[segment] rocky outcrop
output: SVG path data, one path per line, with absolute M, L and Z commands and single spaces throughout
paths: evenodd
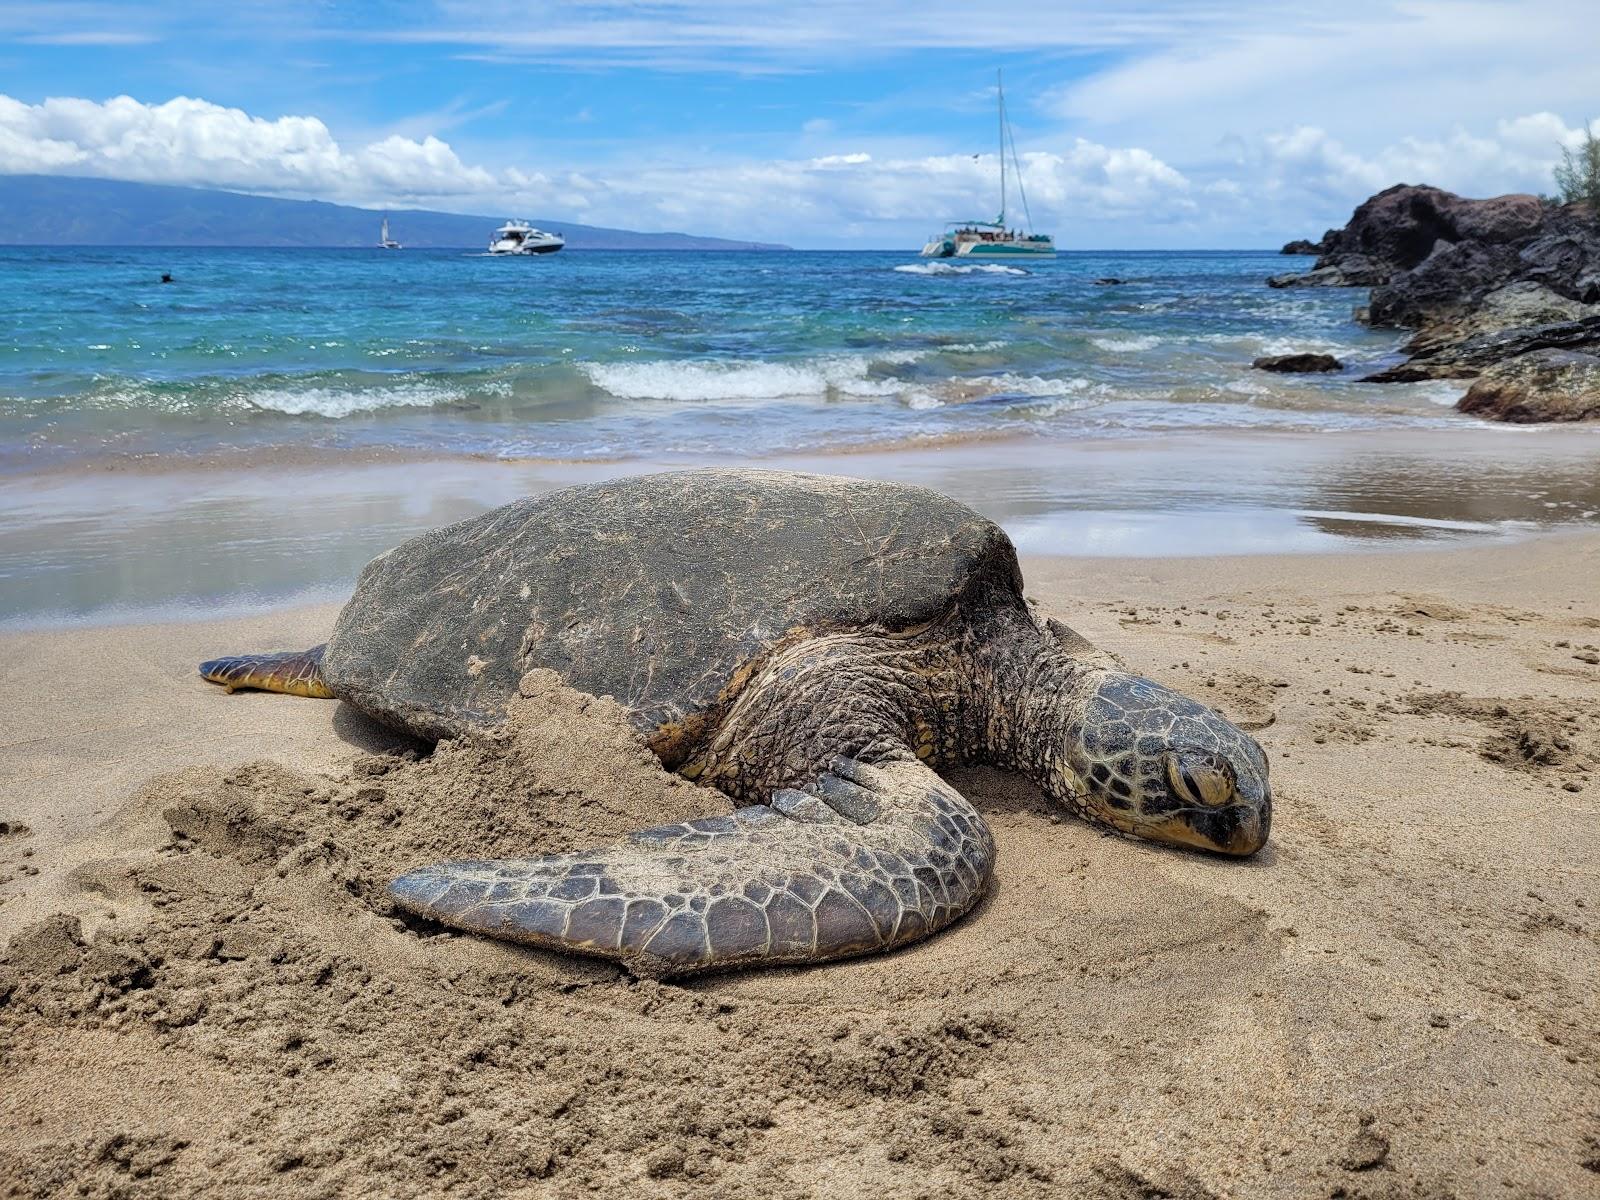
M 1276 373 L 1317 373 L 1341 371 L 1344 363 L 1332 356 L 1320 353 L 1293 353 L 1258 357 L 1252 363 L 1253 368 Z
M 1488 293 L 1475 308 L 1464 308 L 1455 316 L 1438 318 L 1418 332 L 1405 346 L 1406 361 L 1365 377 L 1370 382 L 1409 382 L 1428 379 L 1473 378 L 1493 363 L 1538 349 L 1561 348 L 1600 352 L 1600 307 L 1586 305 L 1562 296 L 1533 281 L 1521 281 Z
M 1397 277 L 1416 270 L 1435 256 L 1463 243 L 1476 248 L 1519 246 L 1539 233 L 1548 222 L 1550 210 L 1534 195 L 1510 195 L 1487 200 L 1469 200 L 1430 186 L 1397 185 L 1373 196 L 1357 208 L 1345 228 L 1327 232 L 1321 241 L 1321 254 L 1304 284 L 1281 283 L 1277 286 L 1338 286 L 1329 282 L 1338 276 L 1348 281 L 1343 286 L 1384 287 Z M 1510 262 L 1497 259 L 1493 265 L 1481 264 L 1485 271 L 1506 268 Z M 1446 264 L 1443 268 L 1460 276 L 1467 263 Z
M 1408 360 L 1366 378 L 1382 382 L 1476 377 L 1494 365 L 1545 350 L 1600 354 L 1600 218 L 1586 205 L 1559 206 L 1530 195 L 1511 195 L 1474 201 L 1431 187 L 1400 185 L 1376 194 L 1356 209 L 1348 226 L 1324 236 L 1321 254 L 1308 272 L 1271 277 L 1271 286 L 1364 286 L 1373 289 L 1360 317 L 1375 327 L 1417 330 L 1405 349 Z M 1502 389 L 1535 388 L 1557 376 L 1535 364 L 1520 369 L 1527 384 L 1503 383 Z M 1477 411 L 1491 416 L 1503 406 L 1493 405 Z
M 1484 371 L 1457 405 L 1459 412 L 1511 423 L 1565 422 L 1600 419 L 1600 356 L 1555 349 L 1539 349 L 1500 362 Z
M 1285 273 L 1269 277 L 1267 283 L 1274 288 L 1301 287 L 1372 287 L 1386 281 L 1390 272 L 1381 264 L 1375 263 L 1362 254 L 1343 255 L 1337 262 L 1328 262 L 1326 254 L 1310 271 Z
M 1326 231 L 1322 238 L 1315 242 L 1304 239 L 1296 239 L 1285 244 L 1281 249 L 1280 253 L 1284 255 L 1320 255 L 1326 252 L 1330 240 L 1339 232 L 1331 229 Z

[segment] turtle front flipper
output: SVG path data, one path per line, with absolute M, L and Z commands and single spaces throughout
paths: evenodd
M 815 962 L 897 947 L 929 935 L 965 914 L 986 891 L 995 849 L 985 821 L 960 794 L 920 761 L 897 761 L 874 767 L 843 759 L 804 791 L 780 790 L 771 804 L 640 832 L 611 847 L 528 859 L 446 863 L 409 872 L 391 884 L 390 895 L 402 910 L 460 929 L 543 947 L 621 960 L 641 974 L 672 975 L 749 965 Z
M 202 678 L 223 686 L 230 692 L 240 689 L 255 689 L 313 698 L 332 699 L 334 694 L 327 685 L 322 672 L 322 660 L 326 645 L 301 652 L 233 656 L 202 662 L 198 668 Z

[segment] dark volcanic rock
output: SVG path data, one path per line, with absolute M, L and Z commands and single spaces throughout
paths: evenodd
M 1576 320 L 1540 325 L 1518 326 L 1473 334 L 1458 340 L 1441 334 L 1427 351 L 1415 354 L 1406 362 L 1365 377 L 1363 382 L 1408 382 L 1446 378 L 1474 378 L 1496 364 L 1539 350 L 1569 350 L 1600 355 L 1600 313 Z
M 1342 257 L 1338 262 L 1325 265 L 1326 255 L 1311 271 L 1285 273 L 1270 277 L 1266 282 L 1274 288 L 1297 287 L 1371 287 L 1389 278 L 1387 270 L 1364 256 L 1354 254 Z
M 1101 277 L 1092 281 L 1095 286 L 1110 286 L 1121 285 L 1127 282 L 1126 280 L 1114 277 Z
M 1509 195 L 1486 200 L 1469 200 L 1430 186 L 1397 185 L 1373 196 L 1356 209 L 1349 224 L 1329 241 L 1320 266 L 1337 265 L 1337 261 L 1355 254 L 1364 257 L 1387 276 L 1412 269 L 1436 252 L 1439 243 L 1478 242 L 1507 245 L 1533 236 L 1542 225 L 1546 209 L 1533 195 Z
M 1313 373 L 1338 371 L 1343 369 L 1343 364 L 1334 356 L 1318 353 L 1293 353 L 1287 354 L 1257 357 L 1251 365 L 1256 369 L 1280 373 Z
M 1405 349 L 1409 360 L 1368 377 L 1383 382 L 1475 377 L 1493 364 L 1539 350 L 1595 351 L 1600 341 L 1600 221 L 1588 205 L 1551 205 L 1527 194 L 1472 201 L 1432 187 L 1400 185 L 1376 194 L 1356 209 L 1347 227 L 1324 236 L 1321 254 L 1311 271 L 1270 278 L 1272 286 L 1368 286 L 1373 289 L 1361 318 L 1374 327 L 1418 330 Z M 1546 372 L 1529 375 L 1531 387 L 1552 376 Z
M 1357 208 L 1345 228 L 1323 235 L 1321 256 L 1299 284 L 1290 284 L 1284 276 L 1274 277 L 1275 286 L 1370 286 L 1378 289 L 1461 243 L 1482 247 L 1517 247 L 1545 229 L 1550 212 L 1536 196 L 1514 195 L 1474 201 L 1429 186 L 1397 185 L 1373 196 Z M 1515 253 L 1493 255 L 1471 262 L 1453 261 L 1442 264 L 1441 288 L 1463 287 L 1481 294 L 1513 278 Z M 1397 297 L 1394 305 L 1398 319 L 1389 316 L 1374 294 L 1374 324 L 1415 324 L 1404 318 L 1405 306 Z
M 1506 360 L 1486 369 L 1456 406 L 1460 412 L 1511 423 L 1561 422 L 1600 420 L 1600 357 L 1566 350 L 1539 349 Z
M 1327 242 L 1338 231 L 1328 230 L 1319 241 L 1313 242 L 1306 239 L 1298 239 L 1288 242 L 1281 248 L 1280 253 L 1286 255 L 1320 255 L 1325 252 Z
M 1374 289 L 1369 305 L 1369 323 L 1378 327 L 1416 328 L 1470 311 L 1489 293 L 1515 277 L 1518 258 L 1515 249 L 1507 245 L 1470 242 L 1440 243 L 1434 253 L 1410 270 L 1391 277 L 1387 283 Z

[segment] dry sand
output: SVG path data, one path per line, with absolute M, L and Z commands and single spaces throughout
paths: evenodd
M 553 689 L 523 701 L 502 737 L 444 746 L 429 759 L 332 704 L 261 695 L 226 696 L 195 678 L 193 662 L 220 651 L 319 641 L 332 616 L 321 608 L 241 621 L 8 635 L 1 640 L 0 883 L 0 1189 L 18 1196 L 633 1196 L 1576 1197 L 1600 1194 L 1600 818 L 1600 538 L 1584 536 L 1444 552 L 1341 557 L 1028 562 L 1031 595 L 1134 667 L 1210 701 L 1254 729 L 1272 756 L 1278 803 L 1271 847 L 1248 864 L 1162 850 L 1060 818 L 1025 784 L 987 770 L 954 776 L 990 816 L 1000 849 L 994 894 L 956 929 L 893 957 L 669 983 L 634 980 L 612 967 L 409 926 L 394 920 L 381 891 L 390 871 L 435 855 L 550 851 L 724 803 L 660 771 L 609 704 Z

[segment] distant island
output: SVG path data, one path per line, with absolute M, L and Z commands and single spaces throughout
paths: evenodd
M 0 174 L 0 245 L 309 247 L 367 247 L 376 245 L 383 211 L 312 201 L 280 199 L 225 191 L 74 177 Z M 788 246 L 676 233 L 650 233 L 585 225 L 550 217 L 534 217 L 533 224 L 564 233 L 569 249 L 668 250 L 788 250 Z M 483 248 L 493 230 L 514 212 L 477 216 L 420 210 L 388 209 L 392 234 L 408 248 Z

